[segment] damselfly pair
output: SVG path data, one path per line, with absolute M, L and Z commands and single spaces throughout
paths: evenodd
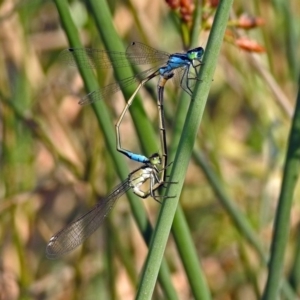
M 169 54 L 155 49 L 140 43 L 135 42 L 130 45 L 125 52 L 116 52 L 93 49 L 75 48 L 66 49 L 62 54 L 63 59 L 69 64 L 75 66 L 79 64 L 89 68 L 109 68 L 113 66 L 120 67 L 126 67 L 132 65 L 138 65 L 160 63 L 159 67 L 149 69 L 132 77 L 123 80 L 109 85 L 100 90 L 92 92 L 78 102 L 82 105 L 90 104 L 96 101 L 103 100 L 108 96 L 129 85 L 139 81 L 138 87 L 128 101 L 119 118 L 116 124 L 116 130 L 117 150 L 133 160 L 143 163 L 141 167 L 130 173 L 127 179 L 116 187 L 112 193 L 99 203 L 90 211 L 86 214 L 60 231 L 51 238 L 47 246 L 46 253 L 48 258 L 55 259 L 71 251 L 78 246 L 100 226 L 118 198 L 131 188 L 136 195 L 142 198 L 150 196 L 159 201 L 159 196 L 155 195 L 156 190 L 166 182 L 167 155 L 166 137 L 164 121 L 163 100 L 164 88 L 165 84 L 169 79 L 173 78 L 177 71 L 180 75 L 180 85 L 182 89 L 190 95 L 192 95 L 191 82 L 197 80 L 198 70 L 204 50 L 201 46 L 183 53 Z M 121 141 L 119 129 L 124 116 L 134 100 L 136 95 L 144 84 L 153 78 L 159 76 L 159 81 L 157 86 L 158 94 L 159 127 L 162 152 L 162 159 L 157 153 L 149 157 L 126 150 L 121 147 Z M 146 191 L 142 191 L 141 187 L 147 180 L 150 184 L 150 188 Z

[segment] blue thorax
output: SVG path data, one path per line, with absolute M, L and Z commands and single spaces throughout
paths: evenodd
M 172 71 L 178 68 L 185 67 L 189 67 L 189 65 L 193 64 L 193 60 L 200 60 L 203 55 L 204 51 L 205 50 L 201 47 L 197 47 L 188 51 L 185 53 L 179 53 L 171 54 L 168 61 L 165 66 L 161 67 L 159 70 L 160 75 L 163 75 Z

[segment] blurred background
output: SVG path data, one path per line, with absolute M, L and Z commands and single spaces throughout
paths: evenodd
M 0 299 L 130 299 L 134 297 L 139 274 L 147 254 L 147 248 L 134 222 L 125 195 L 121 198 L 105 223 L 84 245 L 64 258 L 52 262 L 45 257 L 45 248 L 51 236 L 64 226 L 84 213 L 98 201 L 107 195 L 120 180 L 116 174 L 95 116 L 91 107 L 81 107 L 77 101 L 86 94 L 78 69 L 69 67 L 60 60 L 59 53 L 68 46 L 55 4 L 51 1 L 30 0 L 19 2 L 4 0 L 0 5 L 0 194 Z M 257 251 L 238 230 L 231 216 L 221 204 L 206 172 L 217 177 L 220 185 L 248 222 L 267 255 L 272 236 L 272 226 L 281 184 L 282 169 L 298 86 L 299 63 L 300 1 L 250 1 L 236 0 L 233 7 L 214 79 L 181 197 L 181 202 L 213 299 L 258 299 L 266 280 L 266 269 Z M 108 1 L 115 27 L 125 47 L 133 41 L 139 41 L 158 49 L 172 53 L 188 50 L 195 6 L 200 5 L 202 9 L 198 45 L 205 48 L 218 1 L 147 1 Z M 92 17 L 84 1 L 70 1 L 69 6 L 84 46 L 104 49 Z M 165 255 L 171 271 L 172 281 L 180 299 L 194 299 L 174 242 L 171 235 Z M 293 267 L 297 258 L 300 213 L 299 190 L 298 185 L 292 210 L 290 240 L 286 254 L 285 275 L 296 289 L 300 289 L 293 275 Z M 165 95 L 167 138 L 171 140 L 180 89 L 168 82 Z M 139 152 L 139 144 L 130 116 L 127 115 L 121 129 L 124 147 Z M 141 94 L 145 110 L 157 133 L 157 151 L 161 151 L 158 138 L 156 99 L 143 88 Z M 125 103 L 121 91 L 106 102 L 111 114 L 111 123 L 114 125 Z M 150 220 L 154 225 L 160 205 L 151 199 L 142 200 Z M 99 86 L 103 86 L 114 81 L 111 72 L 105 70 L 98 73 Z M 154 299 L 165 299 L 158 284 Z M 126 159 L 131 171 L 140 165 Z M 203 163 L 207 164 L 209 171 L 203 171 Z

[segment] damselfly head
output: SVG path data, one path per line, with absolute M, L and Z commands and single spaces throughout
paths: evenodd
M 187 51 L 187 56 L 188 54 L 189 59 L 194 60 L 194 59 L 198 60 L 202 57 L 204 53 L 204 49 L 202 47 L 198 47 Z
M 149 158 L 149 160 L 152 165 L 156 165 L 161 164 L 161 158 L 159 154 L 157 153 L 152 154 Z

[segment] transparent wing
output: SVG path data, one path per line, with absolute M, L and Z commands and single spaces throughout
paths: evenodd
M 96 101 L 104 100 L 107 97 L 117 92 L 122 88 L 126 88 L 126 87 L 131 85 L 134 83 L 138 83 L 149 75 L 157 70 L 157 68 L 152 68 L 145 71 L 139 73 L 131 77 L 123 79 L 121 81 L 110 84 L 99 90 L 94 91 L 88 94 L 78 102 L 81 105 L 88 105 Z
M 186 67 L 182 67 L 180 68 L 176 68 L 178 69 L 174 70 L 174 75 L 172 79 L 172 81 L 176 87 L 180 87 L 181 83 L 181 80 L 184 75 L 184 72 Z
M 190 67 L 188 71 L 186 66 L 183 67 L 177 68 L 178 69 L 174 70 L 174 76 L 172 79 L 176 87 L 180 87 L 181 88 L 190 95 L 192 95 L 192 92 L 197 82 L 197 75 L 193 67 Z
M 103 50 L 96 49 L 90 48 L 70 48 L 62 51 L 59 58 L 63 63 L 69 66 L 77 67 L 76 57 L 81 63 L 84 67 L 93 69 L 100 68 L 98 69 L 112 68 L 112 61 L 119 67 L 127 67 L 131 65 L 126 56 L 126 53 L 122 52 L 116 52 L 112 51 L 110 52 Z
M 127 67 L 131 65 L 137 65 L 157 63 L 163 63 L 168 61 L 169 54 L 165 52 L 157 50 L 141 43 L 135 42 L 130 45 L 127 49 L 126 52 L 108 51 L 90 48 L 70 48 L 65 50 L 60 53 L 60 58 L 66 65 L 73 66 L 77 67 L 76 57 L 81 63 L 84 67 L 93 69 L 98 68 L 100 69 L 111 68 L 113 64 L 119 67 Z
M 170 54 L 166 52 L 155 49 L 142 43 L 137 42 L 133 42 L 127 47 L 126 52 L 126 56 L 133 66 L 134 65 L 150 64 L 159 63 L 163 64 L 167 62 L 169 58 Z
M 183 67 L 183 72 L 181 76 L 182 76 L 181 83 L 181 88 L 191 96 L 194 88 L 196 84 L 198 79 L 197 78 L 196 70 L 192 67 L 190 67 L 188 71 L 188 73 Z
M 50 239 L 46 249 L 46 256 L 50 259 L 55 259 L 71 251 L 84 242 L 91 234 L 95 232 L 97 228 L 101 225 L 105 218 L 113 207 L 117 199 L 127 191 L 130 187 L 129 182 L 129 178 L 116 187 L 112 193 L 100 202 L 90 211 L 60 231 Z

